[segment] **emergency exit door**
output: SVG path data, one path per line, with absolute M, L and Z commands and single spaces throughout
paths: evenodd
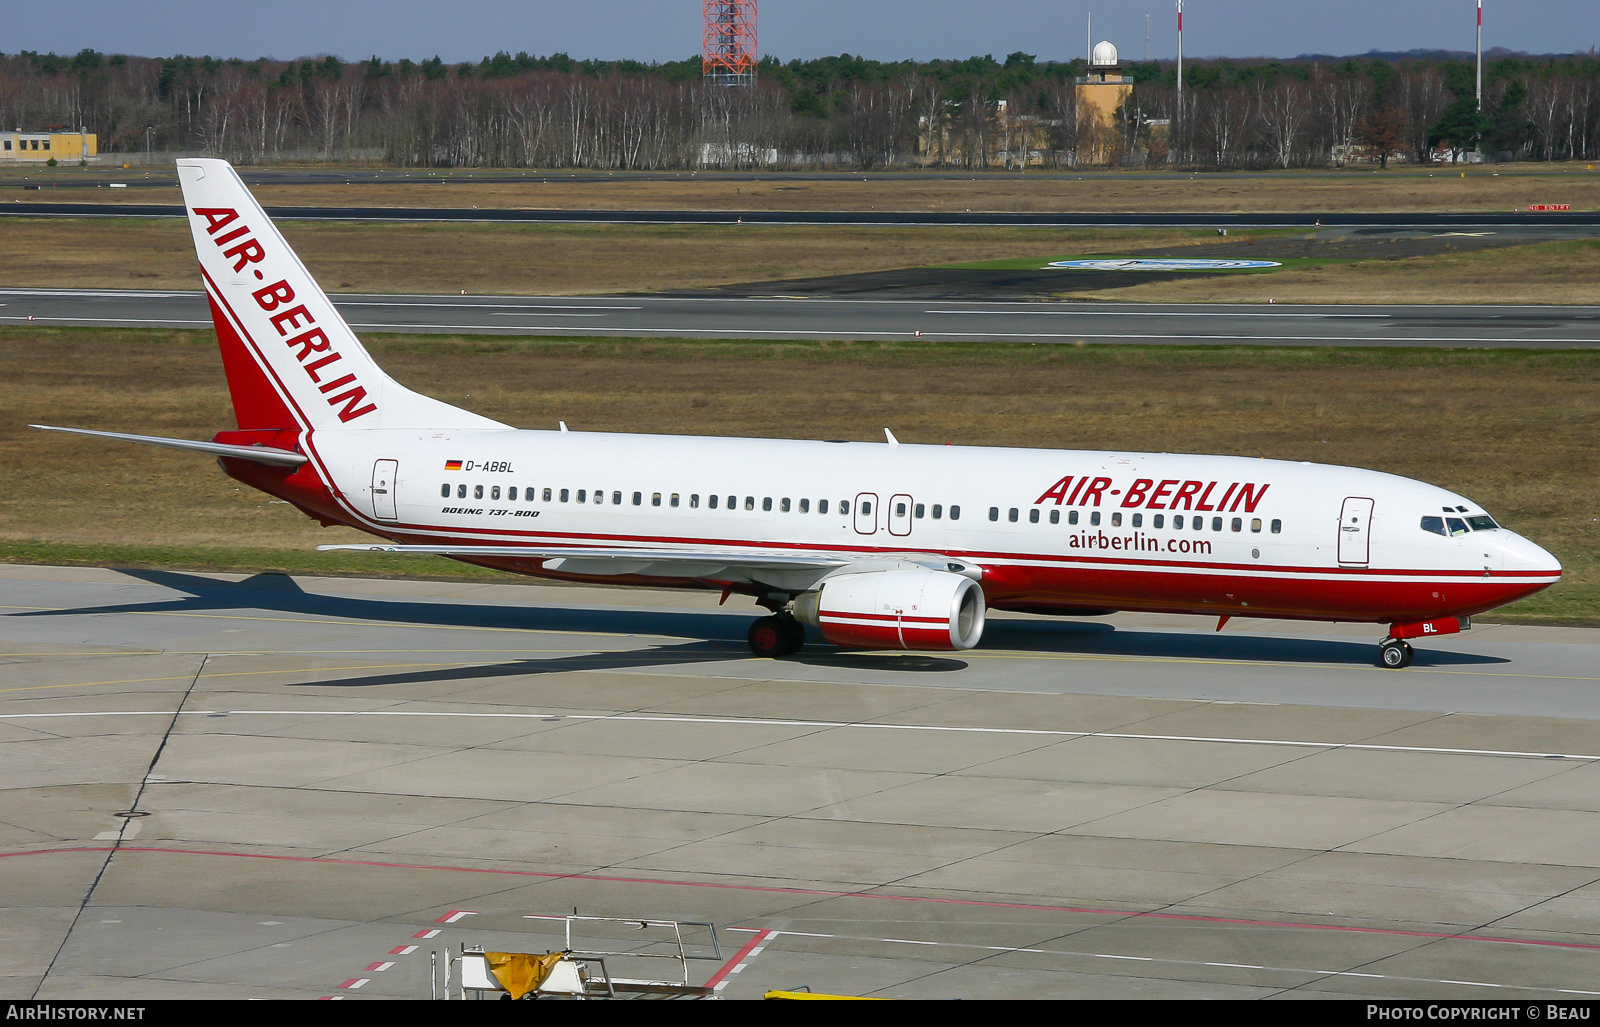
M 1344 500 L 1339 523 L 1338 546 L 1338 562 L 1342 565 L 1368 565 L 1370 557 L 1370 523 L 1375 501 L 1370 498 L 1351 497 Z

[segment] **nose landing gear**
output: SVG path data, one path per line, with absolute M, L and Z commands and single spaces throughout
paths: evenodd
M 1406 642 L 1399 639 L 1390 638 L 1384 640 L 1380 645 L 1379 665 L 1389 669 L 1402 669 L 1412 664 L 1415 655 L 1412 647 Z
M 759 618 L 752 623 L 747 634 L 747 640 L 751 650 L 758 657 L 769 658 L 790 655 L 796 652 L 803 646 L 805 639 L 805 627 L 786 612 Z

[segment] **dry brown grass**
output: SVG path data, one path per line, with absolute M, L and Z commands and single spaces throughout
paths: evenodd
M 1594 619 L 1600 598 L 1600 533 L 1593 489 L 1600 466 L 1600 355 L 1586 353 L 1207 350 L 996 346 L 979 347 L 793 344 L 563 343 L 431 337 L 375 340 L 373 350 L 396 377 L 419 390 L 523 427 L 553 427 L 559 417 L 581 430 L 879 439 L 886 424 L 905 442 L 1225 453 L 1348 464 L 1388 470 L 1460 490 L 1562 557 L 1570 572 L 1560 588 L 1531 602 L 1531 615 Z M 0 491 L 0 539 L 88 546 L 158 544 L 203 563 L 210 551 L 301 550 L 354 535 L 343 529 L 321 530 L 286 506 L 238 488 L 201 457 L 29 431 L 29 421 L 202 438 L 232 424 L 218 360 L 208 335 L 4 328 L 0 334 L 0 460 L 8 469 L 8 488 Z
M 531 295 L 656 291 L 1037 255 L 1042 258 L 1068 253 L 1143 246 L 1202 244 L 1215 236 L 1174 230 L 987 228 L 885 228 L 738 226 L 373 225 L 344 223 L 284 222 L 278 227 L 329 292 Z M 199 280 L 190 233 L 182 221 L 29 219 L 6 220 L 4 283 L 10 287 L 198 289 Z
M 1476 166 L 1465 171 L 1445 167 L 1303 171 L 1201 173 L 1083 171 L 1080 175 L 980 173 L 965 178 L 912 172 L 867 175 L 789 176 L 775 173 L 753 181 L 706 173 L 665 180 L 588 172 L 529 172 L 516 181 L 497 181 L 517 171 L 411 172 L 414 180 L 303 185 L 262 185 L 253 191 L 267 205 L 391 206 L 582 209 L 1001 211 L 1014 212 L 1340 212 L 1507 211 L 1538 203 L 1569 203 L 1576 209 L 1600 209 L 1600 172 L 1583 163 Z M 177 189 L 50 189 L 22 192 L 20 171 L 0 174 L 0 203 L 15 199 L 94 203 L 177 203 Z M 32 169 L 32 179 L 131 181 L 147 174 L 139 170 Z

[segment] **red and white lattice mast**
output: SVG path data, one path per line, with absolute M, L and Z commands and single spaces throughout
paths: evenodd
M 703 0 L 704 24 L 702 59 L 703 77 L 713 83 L 732 86 L 751 85 L 755 79 L 757 55 L 757 0 Z

